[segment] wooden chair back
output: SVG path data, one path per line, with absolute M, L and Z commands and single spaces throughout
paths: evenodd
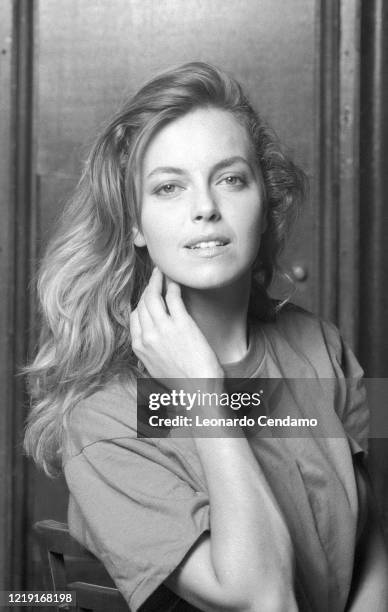
M 58 612 L 65 610 L 70 610 L 80 612 L 129 612 L 129 607 L 100 561 L 92 554 L 77 542 L 69 533 L 67 524 L 51 520 L 43 520 L 34 524 L 34 531 L 38 540 L 40 551 L 45 589 L 56 592 L 61 591 L 75 591 L 77 607 L 61 604 L 52 608 Z

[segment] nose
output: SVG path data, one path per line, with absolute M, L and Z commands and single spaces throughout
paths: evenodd
M 192 206 L 192 220 L 197 222 L 202 220 L 209 221 L 215 221 L 220 220 L 221 216 L 218 204 L 214 195 L 209 188 L 205 188 L 197 191 L 194 195 Z

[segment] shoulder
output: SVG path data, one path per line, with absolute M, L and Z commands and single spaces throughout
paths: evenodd
M 292 303 L 286 303 L 278 312 L 275 323 L 285 336 L 291 338 L 298 338 L 299 342 L 304 343 L 308 343 L 312 340 L 321 340 L 329 345 L 338 352 L 341 347 L 341 339 L 339 331 L 335 325 L 305 309 Z
M 290 349 L 302 359 L 311 363 L 320 377 L 345 376 L 352 378 L 362 376 L 363 372 L 351 350 L 341 336 L 340 332 L 334 324 L 292 303 L 287 303 L 278 311 L 275 319 L 271 322 L 265 323 L 263 327 L 267 336 L 279 350 L 286 347 Z
M 275 321 L 264 324 L 263 328 L 274 356 L 280 365 L 279 369 L 284 377 L 305 378 L 336 379 L 333 406 L 345 429 L 353 452 L 357 453 L 367 449 L 367 442 L 369 422 L 369 413 L 363 381 L 363 371 L 351 349 L 343 339 L 337 327 L 333 324 L 293 304 L 287 304 L 278 312 Z M 327 398 L 331 397 L 328 393 Z
M 64 461 L 80 453 L 85 447 L 100 441 L 124 437 L 136 437 L 136 390 L 128 384 L 122 383 L 117 380 L 113 380 L 97 391 L 80 401 L 65 415 L 63 423 L 63 449 Z
M 264 327 L 268 334 L 279 335 L 288 341 L 295 345 L 308 347 L 315 346 L 319 343 L 329 344 L 335 351 L 339 351 L 341 342 L 339 331 L 335 326 L 303 308 L 292 303 L 286 303 L 276 311 L 276 314 L 272 321 L 264 324 Z

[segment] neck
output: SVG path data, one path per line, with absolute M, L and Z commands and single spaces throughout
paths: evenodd
M 230 363 L 241 360 L 245 356 L 248 346 L 247 318 L 251 281 L 250 277 L 230 286 L 211 290 L 197 290 L 185 287 L 183 288 L 183 297 L 187 310 L 203 333 L 221 363 Z

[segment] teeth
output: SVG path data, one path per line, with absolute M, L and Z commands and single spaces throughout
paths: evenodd
M 221 241 L 220 241 L 216 240 L 218 241 L 214 241 L 202 242 L 198 243 L 188 248 L 194 249 L 203 248 L 213 248 L 218 246 L 222 246 L 225 244 Z

